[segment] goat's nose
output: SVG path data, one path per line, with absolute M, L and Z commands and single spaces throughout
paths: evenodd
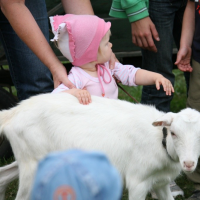
M 190 168 L 194 166 L 194 162 L 192 161 L 184 161 L 184 163 L 185 167 Z

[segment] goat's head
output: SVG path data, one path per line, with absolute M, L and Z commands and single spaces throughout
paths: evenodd
M 159 119 L 154 122 L 153 125 L 156 126 L 167 126 L 168 128 L 167 136 L 166 141 L 167 141 L 166 148 L 169 154 L 172 158 L 174 160 L 179 160 L 180 163 L 183 171 L 187 173 L 190 173 L 194 171 L 196 167 L 200 153 L 200 113 L 193 109 L 187 108 L 176 114 L 171 112 L 167 113 Z

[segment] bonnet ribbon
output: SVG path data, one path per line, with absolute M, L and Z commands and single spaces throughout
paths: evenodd
M 112 78 L 109 71 L 105 66 L 101 64 L 97 64 L 96 67 L 97 67 L 98 77 L 101 87 L 102 91 L 102 95 L 104 98 L 105 94 L 105 91 L 101 80 L 100 76 L 102 76 L 103 81 L 108 84 L 109 83 L 112 81 Z M 105 75 L 105 71 L 106 71 L 108 75 L 110 80 L 108 81 L 106 81 L 104 75 Z

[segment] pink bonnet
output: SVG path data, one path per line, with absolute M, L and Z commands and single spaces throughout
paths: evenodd
M 61 52 L 73 65 L 80 66 L 93 61 L 97 60 L 98 49 L 101 41 L 104 36 L 110 28 L 112 23 L 106 22 L 102 19 L 98 18 L 97 16 L 91 15 L 77 15 L 67 14 L 63 16 L 58 16 L 50 17 L 50 21 L 52 28 L 52 30 L 55 36 L 51 41 L 57 41 L 58 47 Z

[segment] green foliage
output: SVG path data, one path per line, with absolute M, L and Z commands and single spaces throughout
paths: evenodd
M 173 72 L 175 76 L 175 88 L 174 86 L 175 91 L 173 99 L 171 103 L 171 111 L 174 112 L 178 112 L 182 109 L 186 107 L 187 92 L 185 80 L 183 73 L 183 72 L 179 71 L 181 70 L 175 69 L 177 70 L 173 70 Z

